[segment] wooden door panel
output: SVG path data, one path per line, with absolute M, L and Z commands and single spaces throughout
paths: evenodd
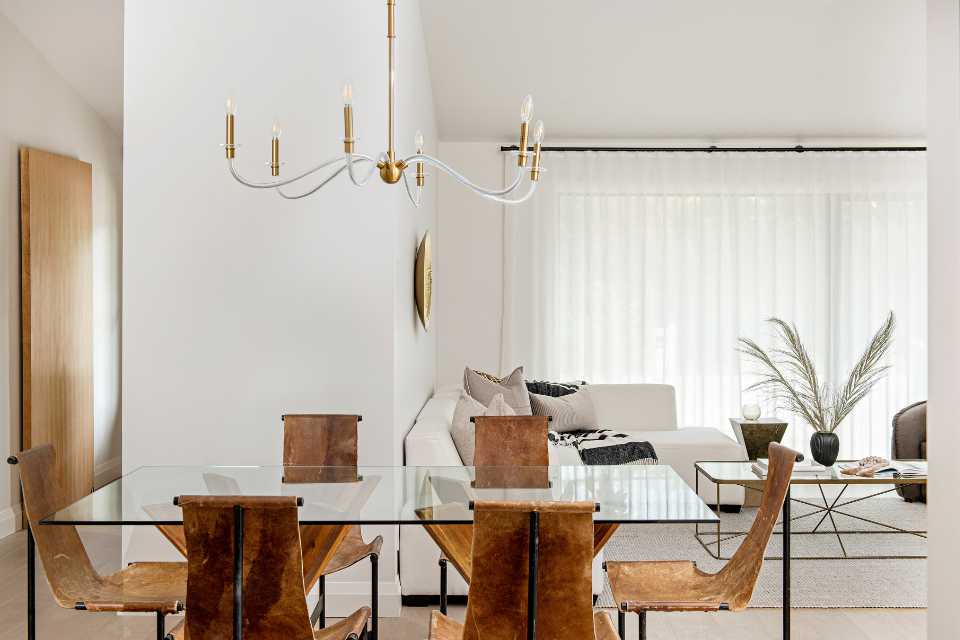
M 93 486 L 93 464 L 92 193 L 92 166 L 76 159 L 24 147 L 20 150 L 21 204 L 22 438 L 24 449 L 50 442 L 56 449 L 59 468 L 70 502 L 90 493 Z

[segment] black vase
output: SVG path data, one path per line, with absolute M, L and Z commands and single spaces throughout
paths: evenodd
M 836 462 L 839 452 L 839 438 L 835 433 L 829 432 L 815 432 L 812 436 L 810 442 L 811 451 L 813 459 L 820 464 L 827 467 L 831 466 Z

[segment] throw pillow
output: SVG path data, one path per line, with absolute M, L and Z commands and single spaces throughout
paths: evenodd
M 518 367 L 507 377 L 501 378 L 473 370 L 468 367 L 464 372 L 464 389 L 466 393 L 487 407 L 496 394 L 502 394 L 508 405 L 515 411 L 515 415 L 532 415 L 529 395 L 524 382 L 523 373 L 523 367 Z
M 551 430 L 562 433 L 571 431 L 597 428 L 597 423 L 594 409 L 591 399 L 585 391 L 580 391 L 560 397 L 554 397 L 531 393 L 530 398 L 533 415 L 552 416 L 553 420 L 550 426 Z
M 583 386 L 587 385 L 586 381 L 562 382 L 538 381 L 527 381 L 526 385 L 529 393 L 555 397 L 559 397 L 575 393 Z
M 502 394 L 497 394 L 486 407 L 475 399 L 463 392 L 455 408 L 451 429 L 452 438 L 464 465 L 472 466 L 474 461 L 475 447 L 475 426 L 471 418 L 477 416 L 509 416 L 516 415 L 515 411 L 507 404 Z

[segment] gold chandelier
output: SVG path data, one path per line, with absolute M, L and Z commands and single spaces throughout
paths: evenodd
M 420 206 L 423 190 L 426 180 L 425 165 L 430 165 L 446 173 L 481 197 L 507 204 L 518 204 L 530 198 L 535 192 L 542 169 L 540 163 L 544 127 L 542 121 L 538 121 L 533 128 L 533 147 L 532 160 L 529 165 L 528 138 L 533 106 L 532 96 L 526 96 L 522 103 L 516 176 L 510 185 L 502 189 L 489 189 L 479 186 L 439 159 L 423 153 L 423 135 L 417 130 L 414 142 L 415 153 L 404 158 L 397 157 L 395 113 L 397 95 L 396 32 L 396 0 L 387 0 L 388 82 L 388 130 L 386 151 L 374 157 L 355 152 L 353 93 L 350 83 L 343 87 L 343 108 L 344 122 L 343 155 L 336 156 L 292 177 L 280 179 L 280 142 L 281 130 L 278 122 L 273 125 L 270 162 L 271 175 L 277 180 L 262 182 L 251 181 L 240 175 L 236 163 L 236 103 L 228 98 L 226 104 L 226 141 L 224 146 L 230 172 L 237 181 L 248 187 L 260 189 L 273 189 L 286 199 L 298 199 L 312 195 L 345 171 L 356 186 L 364 186 L 376 169 L 384 183 L 393 184 L 403 181 L 407 194 L 415 206 Z M 306 189 L 294 192 L 283 188 L 295 184 L 324 170 L 322 181 Z M 509 197 L 522 185 L 524 173 L 529 175 L 528 187 L 517 197 Z M 410 187 L 410 167 L 414 168 L 414 186 Z

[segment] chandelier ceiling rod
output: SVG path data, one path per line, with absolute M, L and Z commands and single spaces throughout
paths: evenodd
M 480 196 L 503 204 L 520 204 L 534 195 L 543 168 L 540 164 L 544 128 L 542 120 L 534 125 L 532 159 L 528 167 L 527 161 L 531 154 L 528 149 L 529 126 L 533 107 L 532 97 L 528 95 L 522 102 L 516 176 L 506 188 L 492 189 L 481 187 L 438 158 L 423 153 L 424 139 L 418 130 L 414 140 L 415 153 L 404 158 L 398 158 L 396 139 L 397 71 L 396 0 L 387 0 L 388 87 L 387 124 L 387 149 L 374 157 L 356 152 L 352 86 L 348 83 L 343 87 L 344 145 L 342 156 L 336 156 L 289 178 L 280 178 L 280 146 L 281 128 L 275 121 L 272 129 L 269 166 L 274 180 L 263 182 L 253 181 L 242 176 L 237 168 L 236 153 L 239 146 L 236 141 L 236 105 L 230 97 L 226 103 L 226 139 L 224 146 L 229 172 L 235 180 L 247 187 L 258 189 L 273 189 L 284 199 L 300 199 L 312 195 L 345 171 L 355 186 L 364 186 L 378 169 L 382 182 L 394 184 L 403 180 L 406 193 L 413 204 L 419 207 L 422 201 L 422 192 L 426 182 L 425 165 L 429 165 L 445 173 Z M 300 182 L 324 170 L 321 181 L 297 193 L 282 188 Z M 529 185 L 521 196 L 509 198 L 521 185 L 524 174 L 529 174 Z M 411 187 L 409 173 L 412 166 L 415 186 Z

